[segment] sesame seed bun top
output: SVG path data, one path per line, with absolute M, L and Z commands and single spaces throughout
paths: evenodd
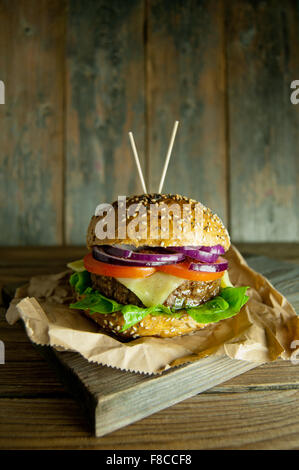
M 220 218 L 208 208 L 195 200 L 180 195 L 164 194 L 144 194 L 125 198 L 126 208 L 119 208 L 117 200 L 112 204 L 111 213 L 111 218 L 105 217 L 110 213 L 106 212 L 100 215 L 94 215 L 91 219 L 87 234 L 87 246 L 90 250 L 94 245 L 130 244 L 137 247 L 142 246 L 207 246 L 222 245 L 227 252 L 230 245 L 230 239 L 227 231 Z M 115 221 L 110 227 L 114 229 L 112 234 L 105 235 L 104 224 L 104 218 Z M 98 222 L 104 227 L 100 233 Z M 178 230 L 179 226 L 183 230 Z

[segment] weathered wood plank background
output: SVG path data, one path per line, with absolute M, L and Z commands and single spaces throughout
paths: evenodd
M 66 89 L 67 93 L 66 124 L 66 167 L 65 171 L 66 193 L 66 243 L 71 244 L 79 244 L 84 242 L 88 220 L 99 202 L 112 202 L 118 195 L 140 192 L 140 186 L 128 141 L 128 132 L 133 128 L 141 158 L 144 151 L 144 119 L 145 111 L 144 88 L 144 49 L 143 38 L 144 2 L 137 0 L 126 2 L 119 0 L 108 1 L 80 0 L 72 0 L 69 5 L 67 24 L 67 78 Z
M 299 239 L 299 154 L 299 108 L 290 103 L 290 84 L 299 73 L 299 19 L 297 2 L 273 0 L 266 2 L 242 0 L 229 2 L 229 21 L 227 25 L 227 59 L 230 151 L 230 183 L 231 227 L 234 238 L 243 241 L 266 240 L 270 241 L 283 240 L 287 241 Z M 238 8 L 241 2 L 243 8 Z
M 64 100 L 64 67 L 65 7 L 60 0 L 23 1 L 15 0 L 0 0 L 0 75 L 5 85 L 5 104 L 0 106 L 0 217 L 1 224 L 0 243 L 6 245 L 46 244 L 47 245 L 63 243 L 63 178 L 64 118 L 63 114 Z
M 142 191 L 130 150 L 127 133 L 133 129 L 149 189 L 156 191 L 174 119 L 180 119 L 180 126 L 164 188 L 168 192 L 178 192 L 199 199 L 218 213 L 229 227 L 233 241 L 297 241 L 299 237 L 299 201 L 298 180 L 299 108 L 290 103 L 290 82 L 299 78 L 299 18 L 296 0 L 279 1 L 233 0 L 96 0 L 0 0 L 0 79 L 5 83 L 6 103 L 0 106 L 0 242 L 1 246 L 84 244 L 87 225 L 97 203 L 114 200 L 118 194 L 130 194 Z

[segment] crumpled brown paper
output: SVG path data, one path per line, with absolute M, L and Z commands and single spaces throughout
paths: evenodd
M 174 366 L 197 360 L 208 355 L 226 355 L 231 358 L 244 360 L 261 364 L 278 358 L 289 359 L 294 351 L 291 347 L 292 341 L 299 339 L 299 318 L 290 303 L 260 274 L 249 268 L 247 264 L 236 248 L 232 246 L 226 256 L 229 262 L 229 273 L 232 283 L 236 286 L 244 285 L 249 286 L 249 301 L 235 317 L 212 324 L 192 334 L 171 338 L 144 337 L 128 342 L 123 342 L 103 332 L 96 323 L 67 306 L 71 300 L 68 282 L 69 271 L 53 275 L 35 277 L 30 280 L 29 284 L 17 290 L 16 296 L 6 314 L 7 321 L 12 324 L 22 317 L 29 338 L 35 343 L 41 345 L 49 345 L 58 350 L 76 351 L 89 361 L 134 372 L 147 373 L 159 373 Z

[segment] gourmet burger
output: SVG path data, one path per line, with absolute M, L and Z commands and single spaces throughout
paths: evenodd
M 189 333 L 236 315 L 247 301 L 246 287 L 233 287 L 228 278 L 228 262 L 223 256 L 230 246 L 229 235 L 220 218 L 209 209 L 196 201 L 179 195 L 146 194 L 125 198 L 122 209 L 117 200 L 104 215 L 94 215 L 89 224 L 87 236 L 87 245 L 90 252 L 82 260 L 68 264 L 75 272 L 69 277 L 77 301 L 69 306 L 80 310 L 106 330 L 120 336 L 133 338 L 145 336 L 172 337 Z M 110 224 L 113 230 L 110 234 L 102 229 Z

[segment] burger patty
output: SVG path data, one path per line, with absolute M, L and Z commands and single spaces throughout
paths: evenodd
M 166 306 L 177 309 L 189 307 L 195 307 L 205 302 L 214 297 L 219 293 L 221 280 L 217 278 L 217 280 L 205 282 L 201 281 L 192 281 L 186 280 L 168 296 L 164 304 Z M 107 297 L 115 300 L 121 304 L 130 304 L 144 307 L 144 306 L 140 299 L 131 291 L 112 277 L 91 274 L 92 286 Z
M 104 295 L 109 298 L 115 300 L 121 304 L 128 304 L 136 305 L 141 307 L 144 306 L 140 299 L 131 291 L 126 287 L 120 283 L 113 277 L 104 276 L 93 274 L 91 272 L 92 287 L 100 291 Z
M 194 307 L 206 302 L 217 295 L 218 295 L 220 289 L 221 279 L 216 280 L 207 282 L 199 281 L 192 281 L 186 280 L 176 289 L 169 295 L 164 303 L 164 305 L 177 309 L 181 308 Z

